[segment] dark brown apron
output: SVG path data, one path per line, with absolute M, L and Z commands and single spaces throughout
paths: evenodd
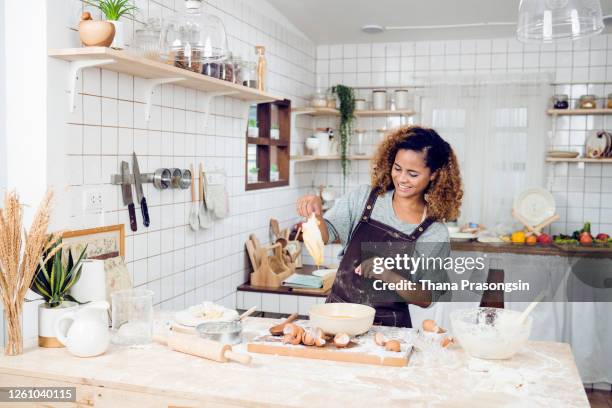
M 330 294 L 325 303 L 353 303 L 368 304 L 376 309 L 374 324 L 380 325 L 402 327 L 412 327 L 410 316 L 407 303 L 403 301 L 370 302 L 365 295 L 363 286 L 372 284 L 354 272 L 355 268 L 362 263 L 362 243 L 366 242 L 373 243 L 406 243 L 406 253 L 411 257 L 414 252 L 414 243 L 433 222 L 433 219 L 426 218 L 409 236 L 389 226 L 371 218 L 371 214 L 378 196 L 377 189 L 372 189 L 359 222 L 352 233 L 340 265 Z M 396 298 L 401 299 L 398 294 Z

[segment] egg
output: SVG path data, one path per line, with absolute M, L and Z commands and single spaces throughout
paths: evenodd
M 384 346 L 386 342 L 386 340 L 382 332 L 377 332 L 374 337 L 375 343 L 380 346 Z
M 397 352 L 401 351 L 401 346 L 399 341 L 394 339 L 392 340 L 388 340 L 385 344 L 385 349 L 389 351 Z
M 454 343 L 454 338 L 452 337 L 446 337 L 442 339 L 440 343 L 441 347 L 445 348 Z
M 435 321 L 430 319 L 427 319 L 422 322 L 422 327 L 424 331 L 436 333 L 440 330 L 439 329 Z
M 335 335 L 334 340 L 334 344 L 337 348 L 341 348 L 345 347 L 349 344 L 350 340 L 350 338 L 348 334 L 344 333 L 339 333 Z

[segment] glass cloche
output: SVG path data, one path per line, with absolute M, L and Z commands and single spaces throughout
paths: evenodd
M 220 18 L 211 14 L 204 12 L 202 0 L 184 0 L 185 9 L 164 21 L 160 37 L 160 55 L 163 60 L 178 67 L 201 73 L 204 64 L 219 62 L 225 60 L 228 54 L 226 31 Z

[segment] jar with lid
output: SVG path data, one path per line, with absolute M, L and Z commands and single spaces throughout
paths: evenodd
M 325 108 L 327 105 L 327 99 L 325 94 L 321 89 L 317 89 L 310 99 L 310 103 L 311 107 L 318 108 Z
M 243 61 L 242 66 L 241 72 L 242 76 L 242 85 L 246 86 L 250 88 L 256 89 L 258 88 L 257 71 L 257 63 L 252 61 Z
M 130 50 L 139 56 L 152 59 L 159 59 L 160 51 L 160 43 L 159 43 L 161 28 L 161 20 L 158 18 L 149 18 L 143 27 L 143 28 L 135 30 L 134 39 L 134 43 Z
M 398 89 L 394 91 L 395 99 L 395 108 L 398 110 L 404 110 L 408 108 L 409 102 L 409 94 L 408 90 L 404 89 Z
M 237 55 L 233 57 L 233 61 L 234 75 L 233 82 L 237 84 L 242 84 L 243 80 L 243 76 L 242 71 L 244 66 L 244 62 L 240 56 Z
M 177 13 L 165 20 L 160 35 L 160 55 L 163 61 L 178 67 L 196 72 L 203 73 L 203 64 L 218 64 L 225 60 L 228 52 L 227 39 L 225 28 L 220 18 L 202 10 L 202 0 L 184 0 L 185 8 L 183 12 Z M 209 68 L 212 76 L 219 77 L 212 72 L 220 67 L 213 66 Z
M 372 93 L 372 106 L 374 110 L 386 110 L 387 106 L 387 94 L 386 90 L 382 89 L 377 89 L 379 90 L 373 90 Z
M 558 94 L 553 96 L 553 108 L 556 109 L 567 109 L 569 108 L 568 95 L 566 94 Z
M 364 155 L 366 154 L 365 149 L 365 140 L 366 130 L 364 129 L 355 129 L 356 141 L 355 145 L 353 147 L 353 154 L 358 155 Z
M 579 106 L 577 106 L 581 109 L 595 109 L 597 106 L 596 97 L 597 96 L 588 94 L 586 95 L 582 95 L 579 100 Z
M 609 93 L 607 97 L 606 106 L 608 109 L 612 109 L 612 93 Z
M 355 99 L 355 110 L 365 110 L 367 109 L 366 100 L 364 99 Z

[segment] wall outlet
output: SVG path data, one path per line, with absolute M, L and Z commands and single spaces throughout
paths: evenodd
M 84 192 L 83 199 L 83 210 L 87 213 L 93 213 L 102 211 L 104 207 L 102 189 L 89 189 Z

